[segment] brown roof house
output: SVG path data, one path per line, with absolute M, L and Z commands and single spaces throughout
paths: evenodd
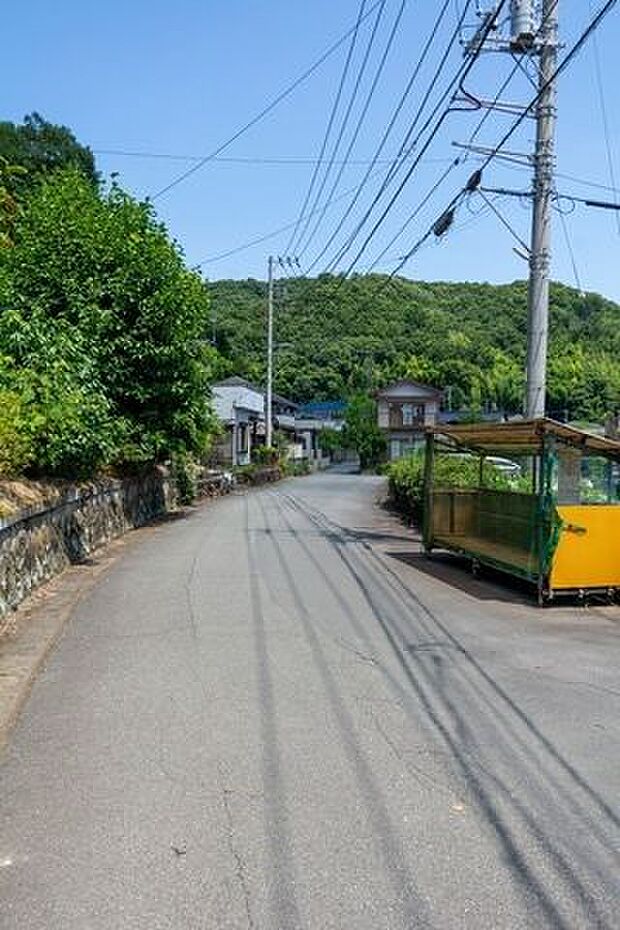
M 413 381 L 401 380 L 377 392 L 377 408 L 378 424 L 386 438 L 387 452 L 389 460 L 396 460 L 424 446 L 424 430 L 426 426 L 434 426 L 437 422 L 443 393 L 434 387 Z

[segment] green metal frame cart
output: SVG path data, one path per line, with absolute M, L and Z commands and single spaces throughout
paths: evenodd
M 484 423 L 438 427 L 427 432 L 424 493 L 424 548 L 427 553 L 440 547 L 471 558 L 473 568 L 485 564 L 535 584 L 540 604 L 563 592 L 584 596 L 591 591 L 603 592 L 612 597 L 620 590 L 620 443 L 547 419 Z M 479 482 L 476 488 L 441 487 L 436 474 L 436 463 L 440 454 L 479 460 Z M 490 487 L 484 465 L 490 460 L 509 470 L 512 462 L 519 477 L 513 490 Z

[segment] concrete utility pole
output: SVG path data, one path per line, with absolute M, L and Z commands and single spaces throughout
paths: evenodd
M 273 371 L 273 313 L 274 295 L 273 272 L 274 260 L 273 256 L 269 256 L 268 263 L 268 309 L 267 342 L 267 379 L 266 402 L 266 445 L 271 448 L 272 442 L 272 393 Z
M 509 37 L 501 31 L 482 40 L 481 35 L 490 18 L 497 14 L 498 6 L 496 1 L 491 12 L 478 11 L 483 23 L 466 46 L 466 55 L 481 51 L 507 52 L 513 56 L 522 55 L 538 60 L 538 86 L 539 96 L 536 106 L 536 145 L 534 157 L 533 207 L 531 241 L 528 257 L 529 265 L 527 360 L 525 409 L 527 418 L 544 417 L 545 409 L 549 301 L 549 281 L 551 258 L 551 223 L 554 188 L 554 156 L 556 117 L 556 83 L 554 76 L 557 67 L 558 47 L 558 14 L 559 0 L 541 0 L 540 24 L 536 25 L 535 0 L 510 0 Z M 481 100 L 481 104 L 506 112 L 526 109 L 514 104 L 505 104 L 496 100 L 491 104 Z
M 549 302 L 549 282 L 551 255 L 551 225 L 554 166 L 554 150 L 556 119 L 556 87 L 553 77 L 557 64 L 558 36 L 558 12 L 559 0 L 543 0 L 540 36 L 539 98 L 536 114 L 537 122 L 532 224 L 528 305 L 528 324 L 526 414 L 528 418 L 542 417 L 545 413 Z

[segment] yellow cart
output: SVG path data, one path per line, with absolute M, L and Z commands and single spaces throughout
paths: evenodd
M 498 423 L 463 424 L 436 428 L 427 433 L 425 474 L 424 547 L 429 554 L 435 548 L 447 549 L 471 558 L 474 568 L 483 563 L 535 583 L 540 604 L 564 593 L 582 596 L 595 591 L 613 598 L 620 589 L 620 443 L 545 418 Z M 440 486 L 435 474 L 438 455 L 453 455 L 479 459 L 479 487 L 467 489 Z M 513 489 L 489 486 L 489 475 L 496 475 L 500 469 Z

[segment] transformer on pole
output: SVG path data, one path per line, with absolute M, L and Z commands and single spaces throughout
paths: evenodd
M 516 52 L 525 51 L 533 47 L 535 35 L 534 18 L 533 0 L 511 0 L 510 7 L 510 13 L 511 35 L 510 39 L 511 49 Z

